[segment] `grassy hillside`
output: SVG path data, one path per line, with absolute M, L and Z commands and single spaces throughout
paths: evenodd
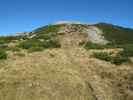
M 133 30 L 131 29 L 121 27 L 112 25 L 111 24 L 100 23 L 94 25 L 103 31 L 104 38 L 105 37 L 109 42 L 110 40 L 110 43 L 106 45 L 100 45 L 95 43 L 87 42 L 86 43 L 86 38 L 85 40 L 87 34 L 84 33 L 84 29 L 88 29 L 89 26 L 80 24 L 76 25 L 77 24 L 69 25 L 62 24 L 56 25 L 49 25 L 42 27 L 38 28 L 32 32 L 28 35 L 13 36 L 1 37 L 0 38 L 0 51 L 1 51 L 3 55 L 7 55 L 6 52 L 8 51 L 12 51 L 27 50 L 28 52 L 43 51 L 44 49 L 53 48 L 59 48 L 64 45 L 66 45 L 66 43 L 62 44 L 63 40 L 64 42 L 68 42 L 69 40 L 69 45 L 74 43 L 74 44 L 78 42 L 79 41 L 81 41 L 80 45 L 82 45 L 87 49 L 95 49 L 114 48 L 122 48 L 125 50 L 119 54 L 117 58 L 120 58 L 121 60 L 121 57 L 125 59 L 125 58 L 132 57 L 133 51 Z M 62 35 L 57 32 L 63 27 L 63 29 L 68 31 L 68 33 L 66 35 L 62 34 L 63 38 L 59 36 Z M 74 33 L 75 34 L 70 34 L 70 33 Z M 5 58 L 7 58 L 6 56 Z M 82 42 L 83 41 L 85 42 Z
M 103 34 L 107 40 L 111 41 L 112 43 L 119 44 L 133 44 L 133 29 L 127 28 L 122 27 L 109 24 L 103 23 L 98 23 L 100 24 L 95 24 L 95 26 L 96 26 L 102 30 L 104 34 Z
M 34 30 L 34 33 L 39 34 L 46 34 L 51 32 L 55 32 L 56 33 L 61 26 L 64 26 L 62 25 L 46 25 L 48 26 L 41 27 Z
M 133 56 L 133 49 L 132 45 L 133 41 L 131 32 L 128 31 L 132 29 L 127 29 L 110 25 L 102 24 L 97 24 L 96 26 L 103 30 L 105 38 L 113 43 L 105 45 L 101 45 L 94 43 L 88 41 L 88 36 L 83 29 L 91 29 L 92 26 L 79 24 L 69 25 L 63 25 L 50 25 L 39 28 L 27 35 L 14 36 L 0 37 L 0 96 L 0 100 L 132 100 L 133 96 L 133 72 L 133 65 L 129 58 Z M 59 33 L 60 28 L 62 31 L 64 33 Z M 127 32 L 127 36 L 125 36 L 125 32 Z M 94 33 L 94 30 L 90 31 Z M 122 40 L 126 38 L 128 40 Z M 117 36 L 122 35 L 119 37 Z
M 19 49 L 23 49 L 29 51 L 38 51 L 49 48 L 59 48 L 61 46 L 58 39 L 56 33 L 56 29 L 60 26 L 55 26 L 57 25 L 53 26 L 50 25 L 48 26 L 36 29 L 33 33 L 32 31 L 32 34 L 28 35 L 24 35 L 12 36 L 6 36 L 2 37 L 1 35 L 0 40 L 0 51 L 5 51 L 3 52 L 12 51 L 18 51 Z

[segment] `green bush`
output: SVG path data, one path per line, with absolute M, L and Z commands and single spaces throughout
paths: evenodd
M 49 39 L 54 38 L 57 36 L 56 33 L 50 33 L 46 34 L 47 33 L 43 34 L 39 34 L 32 38 L 37 39 L 51 40 Z
M 119 65 L 125 62 L 130 62 L 129 58 L 127 57 L 122 56 L 118 55 L 114 57 L 112 57 L 111 62 L 113 64 Z
M 121 55 L 127 57 L 133 57 L 133 46 L 127 46 L 123 48 L 124 50 L 119 53 Z
M 37 47 L 44 48 L 57 48 L 61 47 L 61 46 L 58 40 L 54 39 L 52 39 L 41 41 L 37 39 L 32 39 L 34 40 L 28 40 L 20 43 L 19 46 L 19 47 L 24 49 L 37 48 L 35 47 L 39 48 Z
M 111 57 L 112 58 L 109 54 L 110 53 L 102 52 L 95 52 L 93 55 L 94 57 L 99 59 L 107 61 L 111 61 Z
M 29 49 L 31 46 L 31 44 L 27 42 L 21 42 L 19 45 L 19 47 L 25 49 Z
M 5 45 L 9 43 L 9 41 L 0 40 L 0 45 Z
M 13 54 L 16 56 L 23 57 L 26 55 L 24 53 L 18 52 Z
M 0 53 L 0 59 L 7 59 L 7 53 L 5 51 L 1 50 Z
M 38 46 L 43 47 L 43 43 L 41 41 L 33 39 L 34 40 L 28 40 L 20 43 L 19 46 L 20 47 L 24 49 L 28 49 L 34 47 L 40 47 Z
M 45 49 L 42 47 L 31 47 L 33 48 L 29 48 L 28 51 L 28 52 L 33 53 L 31 52 L 43 51 Z
M 87 42 L 82 42 L 78 45 L 80 45 L 87 49 L 104 49 L 105 48 L 104 45 L 97 44 L 95 43 L 89 42 L 85 43 Z
M 20 48 L 16 47 L 7 47 L 7 49 L 6 50 L 15 52 L 20 51 Z
M 104 52 L 95 52 L 93 55 L 95 58 L 106 61 L 113 63 L 111 64 L 119 65 L 126 62 L 130 62 L 129 58 L 124 56 L 119 55 L 119 54 L 115 56 L 112 56 L 111 54 Z
M 49 40 L 44 42 L 43 47 L 46 48 L 60 48 L 61 46 L 61 45 L 58 40 L 57 40 L 53 39 L 55 40 Z

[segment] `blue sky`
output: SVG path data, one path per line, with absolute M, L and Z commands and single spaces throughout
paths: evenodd
M 133 0 L 0 0 L 0 35 L 12 34 L 17 32 L 30 31 L 40 26 L 42 26 L 51 23 L 64 20 L 75 21 L 79 21 L 84 23 L 88 23 L 105 22 L 119 25 L 127 27 L 133 28 Z

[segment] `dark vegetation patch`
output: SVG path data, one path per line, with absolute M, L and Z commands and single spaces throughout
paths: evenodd
M 40 41 L 35 39 L 31 39 L 33 40 L 28 40 L 24 41 L 19 44 L 19 47 L 23 49 L 28 49 L 34 47 L 40 47 L 38 46 L 42 47 L 43 45 L 44 44 Z
M 128 28 L 124 28 L 122 27 L 109 24 L 103 23 L 98 23 L 100 24 L 95 24 L 95 26 L 96 26 L 102 30 L 104 34 L 103 34 L 107 40 L 108 40 L 115 44 L 133 44 L 133 29 Z
M 111 54 L 104 52 L 95 52 L 93 55 L 94 57 L 102 60 L 109 61 L 111 60 L 112 56 L 109 55 Z
M 80 42 L 82 43 L 78 44 L 86 49 L 104 49 L 105 47 L 105 45 L 102 45 L 90 42 Z
M 25 54 L 21 52 L 18 52 L 14 53 L 14 56 L 25 57 Z
M 16 47 L 8 47 L 4 50 L 8 51 L 17 52 L 21 51 L 20 50 L 20 48 Z
M 34 52 L 43 51 L 45 49 L 42 47 L 32 47 L 28 49 L 29 54 L 30 53 Z
M 95 58 L 109 62 L 111 62 L 113 64 L 119 65 L 125 63 L 130 62 L 129 58 L 121 55 L 120 54 L 114 55 L 116 56 L 109 54 L 111 53 L 103 52 L 95 52 L 93 55 Z
M 128 45 L 122 48 L 124 49 L 121 53 L 120 51 L 120 55 L 127 57 L 133 57 L 133 45 Z
M 7 53 L 5 51 L 1 50 L 0 51 L 0 60 L 5 59 L 7 59 Z
M 20 36 L 1 36 L 0 39 L 0 41 L 10 42 L 11 41 L 20 39 Z
M 46 49 L 49 48 L 60 48 L 61 46 L 57 38 L 55 37 L 56 38 L 52 37 L 47 37 L 47 34 L 45 38 L 45 35 L 43 39 L 43 37 L 39 38 L 33 37 L 35 38 L 24 41 L 19 44 L 19 47 L 23 49 L 27 49 L 39 47 Z

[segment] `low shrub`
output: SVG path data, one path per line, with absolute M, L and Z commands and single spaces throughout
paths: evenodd
M 119 54 L 115 56 L 112 56 L 111 54 L 104 52 L 95 52 L 93 55 L 95 58 L 106 61 L 113 63 L 111 64 L 119 65 L 123 63 L 130 62 L 129 58 L 124 56 L 119 55 Z
M 105 48 L 104 45 L 97 44 L 95 43 L 89 42 L 85 43 L 87 42 L 83 42 L 78 45 L 80 45 L 87 49 L 104 49 Z
M 37 39 L 51 40 L 49 39 L 54 38 L 57 36 L 56 33 L 51 33 L 47 34 L 39 34 L 32 38 Z
M 14 54 L 15 56 L 24 57 L 26 55 L 24 53 L 18 52 Z
M 28 52 L 33 53 L 31 52 L 43 51 L 45 49 L 42 47 L 31 47 L 33 48 L 29 48 L 28 51 Z
M 34 40 L 28 40 L 20 43 L 19 46 L 19 47 L 24 49 L 28 49 L 36 47 L 39 48 L 37 47 L 46 48 L 57 48 L 61 47 L 61 46 L 58 40 L 54 39 L 52 39 L 41 41 L 37 39 L 32 39 Z
M 28 40 L 20 43 L 19 46 L 20 48 L 27 49 L 34 47 L 40 47 L 38 46 L 43 47 L 43 43 L 41 41 L 37 40 L 33 40 L 35 39 L 31 40 Z
M 20 51 L 20 48 L 16 47 L 8 47 L 6 50 L 15 52 Z
M 110 57 L 109 53 L 103 52 L 95 52 L 93 55 L 94 57 L 99 59 L 107 61 L 111 61 L 111 55 Z
M 4 45 L 9 43 L 9 41 L 0 40 L 0 45 Z
M 55 40 L 50 39 L 52 40 L 45 41 L 43 45 L 44 48 L 60 48 L 61 46 L 61 45 L 58 40 L 54 39 Z
M 127 57 L 122 56 L 118 55 L 114 57 L 112 57 L 111 62 L 113 64 L 119 65 L 126 62 L 130 62 L 129 58 Z
M 19 45 L 20 48 L 24 49 L 28 49 L 32 46 L 31 45 L 30 43 L 23 42 L 22 41 Z
M 125 49 L 119 53 L 121 55 L 127 57 L 133 57 L 133 46 L 130 46 L 122 48 Z
M 5 51 L 1 50 L 0 51 L 0 59 L 7 59 L 7 53 Z

